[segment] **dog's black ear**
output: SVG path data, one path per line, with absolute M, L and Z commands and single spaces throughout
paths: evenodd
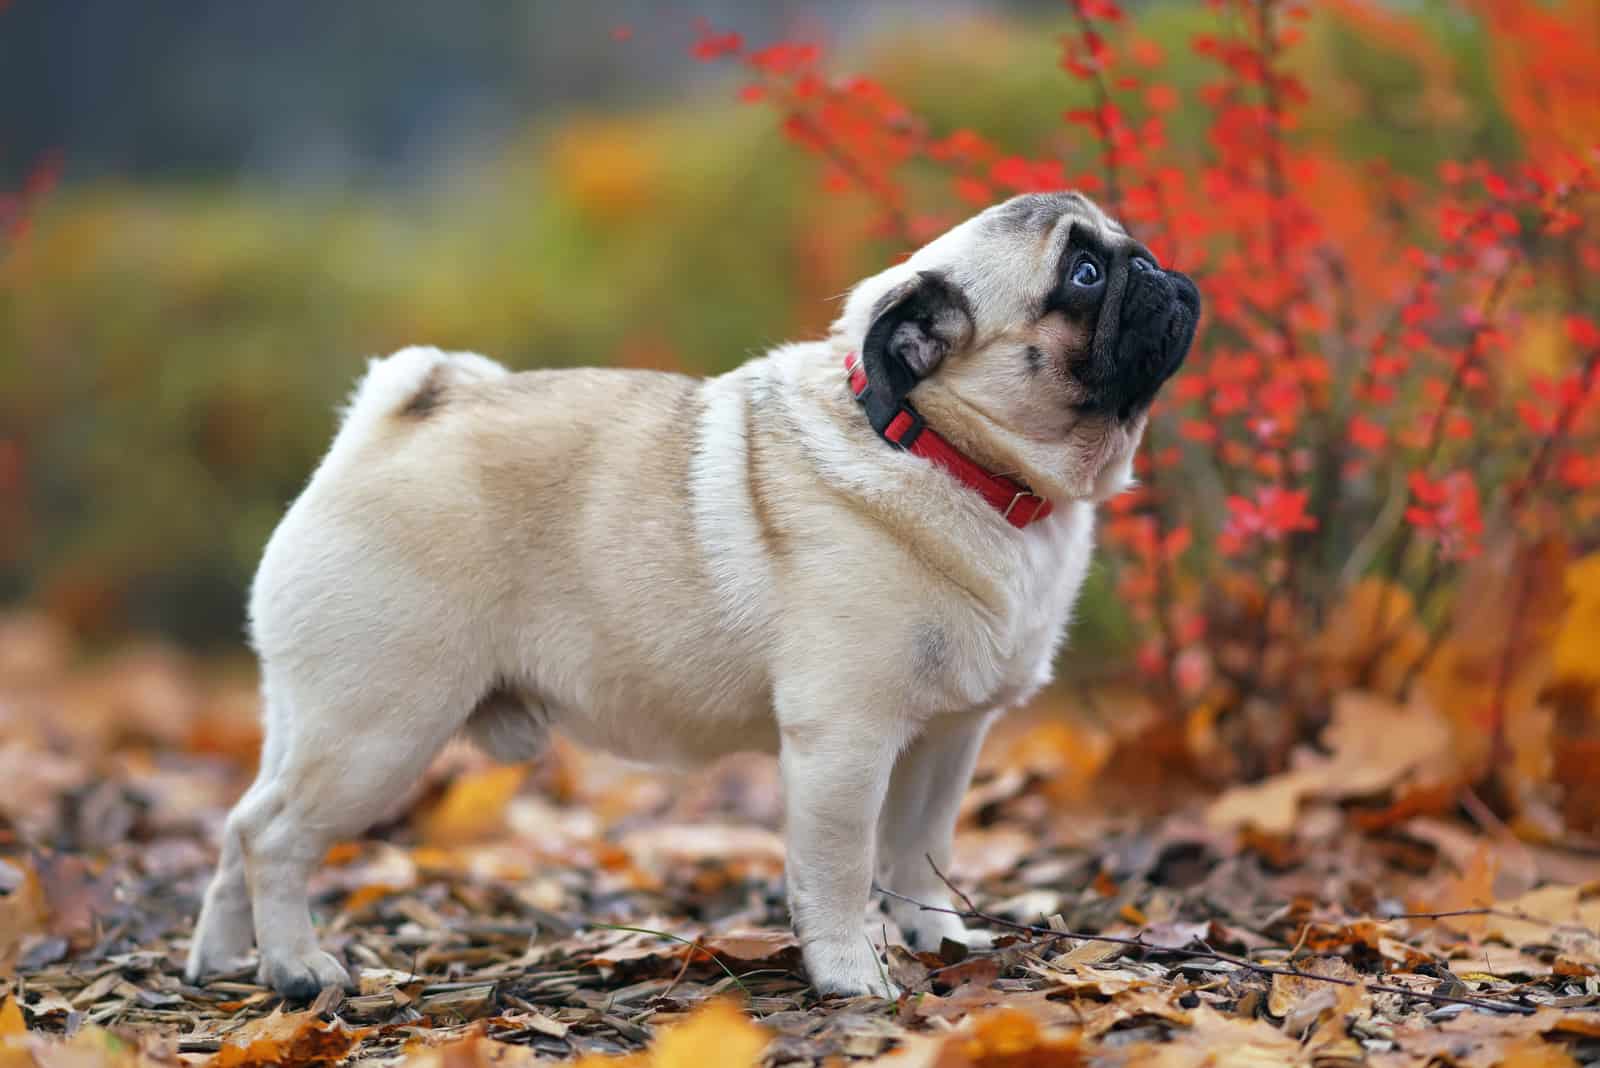
M 897 406 L 921 379 L 931 373 L 948 354 L 970 342 L 974 327 L 969 305 L 963 292 L 939 272 L 923 271 L 880 299 L 862 345 L 861 359 L 876 403 Z

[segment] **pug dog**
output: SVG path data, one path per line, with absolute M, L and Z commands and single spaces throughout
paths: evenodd
M 261 981 L 293 999 L 352 982 L 344 965 L 319 947 L 308 906 L 308 878 L 331 843 L 363 832 L 409 788 L 452 736 L 466 735 L 498 760 L 524 761 L 540 753 L 552 728 L 627 758 L 682 767 L 747 749 L 777 753 L 785 788 L 788 903 L 810 980 L 822 994 L 893 996 L 863 921 L 874 883 L 918 902 L 948 907 L 950 895 L 928 861 L 947 866 L 959 803 L 990 721 L 1044 686 L 1091 556 L 1095 505 L 1125 487 L 1153 397 L 1186 356 L 1200 315 L 1199 293 L 1082 194 L 1023 195 L 986 210 L 854 288 L 825 340 L 785 345 L 713 379 L 635 370 L 575 369 L 512 373 L 483 356 L 412 347 L 370 363 L 325 457 L 270 539 L 251 590 L 249 627 L 261 667 L 265 736 L 259 776 L 231 812 L 186 965 L 191 983 L 236 965 L 256 941 Z M 957 918 L 889 897 L 886 906 L 909 942 L 982 941 Z

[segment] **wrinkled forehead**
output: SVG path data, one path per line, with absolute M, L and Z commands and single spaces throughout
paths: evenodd
M 1065 233 L 1072 223 L 1080 223 L 1093 231 L 1107 244 L 1116 244 L 1127 240 L 1129 235 L 1119 222 L 1104 213 L 1093 201 L 1077 192 L 1023 194 L 987 210 L 978 217 L 988 228 L 1010 239 L 1044 238 Z
M 909 265 L 917 269 L 937 269 L 947 274 L 968 296 L 980 318 L 1014 319 L 1024 317 L 1028 308 L 1044 299 L 1057 283 L 1064 253 L 1076 232 L 1078 240 L 1109 253 L 1135 244 L 1123 227 L 1088 198 L 1075 192 L 1024 194 L 983 211 L 916 253 Z

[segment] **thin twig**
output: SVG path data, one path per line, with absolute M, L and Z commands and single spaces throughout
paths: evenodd
M 596 928 L 644 934 L 650 935 L 687 945 L 691 948 L 690 958 L 695 950 L 703 952 L 749 997 L 755 996 L 737 975 L 711 950 L 697 942 L 667 932 L 645 928 L 596 922 L 588 925 Z
M 1430 920 L 1457 917 L 1480 916 L 1493 916 L 1512 919 L 1553 928 L 1560 928 L 1561 924 L 1546 920 L 1521 912 L 1490 907 L 1481 907 L 1431 912 L 1387 913 L 1381 917 L 1386 920 L 1401 919 L 1423 919 Z
M 925 853 L 925 857 L 931 869 L 939 880 L 963 903 L 969 911 L 978 911 L 970 896 L 954 884 L 942 871 L 929 853 Z
M 881 888 L 879 892 L 927 911 L 938 912 L 978 921 L 1020 933 L 1049 938 L 1068 938 L 1120 945 L 1192 959 L 1201 959 L 1225 963 L 1262 975 L 1298 978 L 1363 989 L 1372 993 L 1385 993 L 1441 1004 L 1459 1004 L 1490 1011 L 1533 1016 L 1535 1009 L 1514 1003 L 1480 998 L 1454 996 L 1420 991 L 1362 980 L 1319 975 L 1301 970 L 1297 967 L 1282 968 L 1258 964 L 1247 959 L 1208 948 L 1194 949 L 1158 946 L 1143 940 L 1143 936 L 1127 937 L 1066 931 L 1008 920 L 972 907 L 971 898 L 951 882 L 929 859 L 935 873 L 950 890 L 967 905 L 966 910 L 929 905 L 899 893 Z

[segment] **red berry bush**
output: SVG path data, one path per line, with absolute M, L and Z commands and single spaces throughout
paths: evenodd
M 979 129 L 934 129 L 874 79 L 826 74 L 818 46 L 793 40 L 753 49 L 736 34 L 703 26 L 695 55 L 746 69 L 741 99 L 774 109 L 789 140 L 821 163 L 823 189 L 871 204 L 880 238 L 895 250 L 910 248 L 976 208 L 1017 192 L 1078 188 L 1096 197 L 1161 257 L 1197 277 L 1208 302 L 1200 337 L 1186 367 L 1158 402 L 1140 465 L 1141 487 L 1114 502 L 1107 525 L 1120 596 L 1144 633 L 1137 657 L 1164 730 L 1180 732 L 1195 764 L 1223 776 L 1280 770 L 1293 744 L 1313 735 L 1337 691 L 1359 686 L 1402 699 L 1424 687 L 1450 718 L 1481 733 L 1480 782 L 1520 759 L 1521 709 L 1564 707 L 1549 663 L 1576 556 L 1600 542 L 1600 233 L 1600 62 L 1600 21 L 1588 6 L 1477 0 L 1461 6 L 1484 27 L 1496 89 L 1519 134 L 1514 165 L 1462 158 L 1422 181 L 1377 162 L 1351 163 L 1301 122 L 1311 97 L 1296 60 L 1312 18 L 1327 15 L 1431 63 L 1430 41 L 1403 16 L 1347 0 L 1313 13 L 1307 0 L 1211 0 L 1188 45 L 1207 73 L 1201 85 L 1179 88 L 1168 56 L 1116 0 L 1068 0 L 1061 14 L 1062 127 L 1039 132 L 1047 151 L 996 142 Z

